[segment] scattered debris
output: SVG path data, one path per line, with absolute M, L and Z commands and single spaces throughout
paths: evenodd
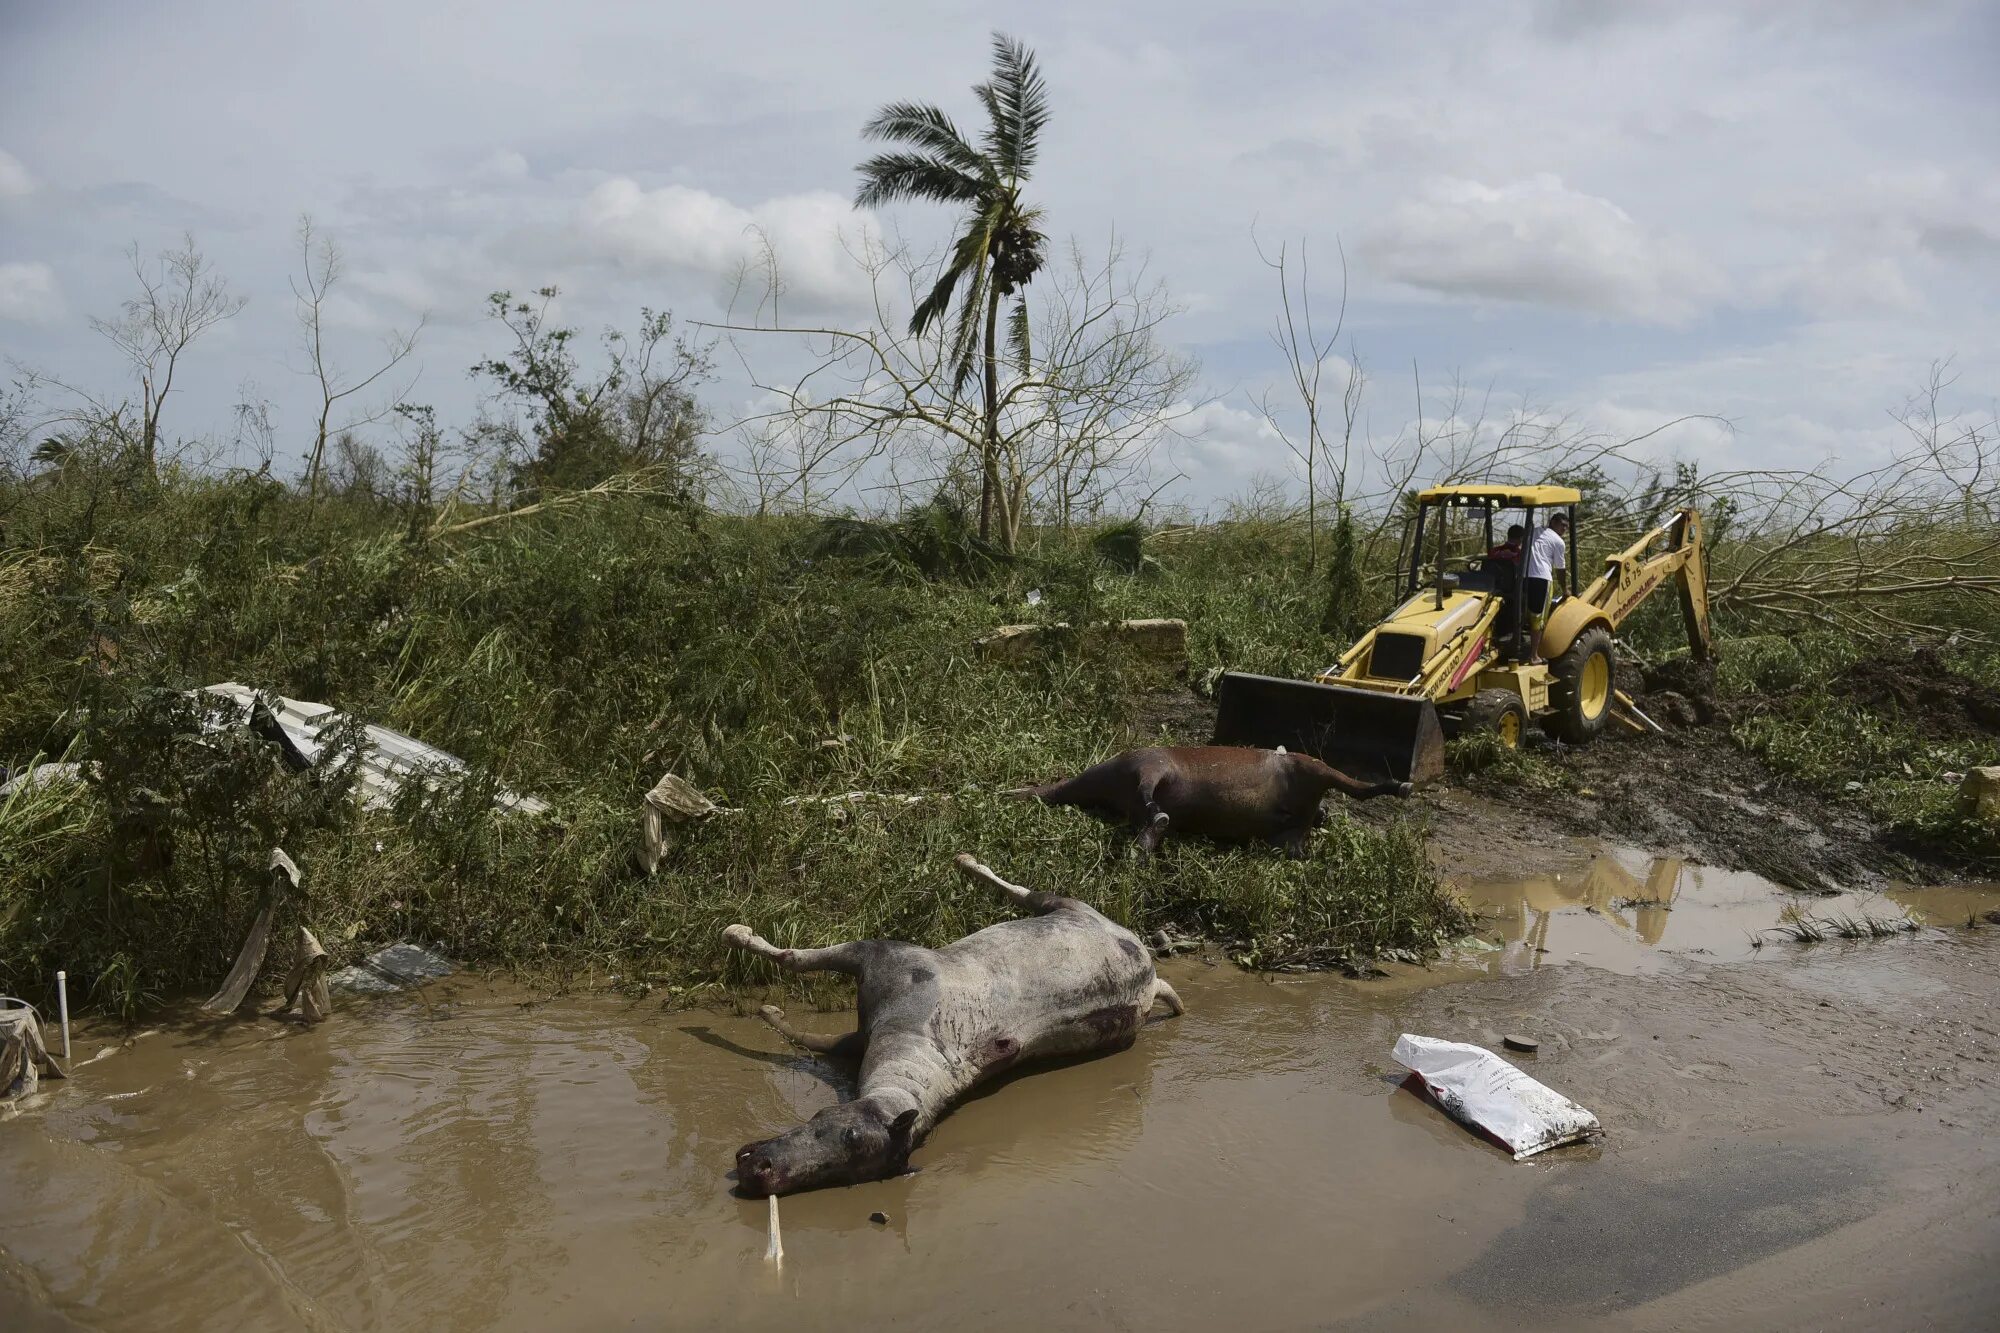
M 654 874 L 676 840 L 674 831 L 679 825 L 704 820 L 715 814 L 731 812 L 719 806 L 674 773 L 667 773 L 644 795 L 641 834 L 642 844 L 637 856 L 640 867 L 648 876 Z
M 890 1220 L 888 1215 L 884 1212 L 879 1210 L 870 1213 L 869 1217 L 869 1221 L 878 1225 L 886 1225 Z
M 327 978 L 329 960 L 325 950 L 309 929 L 301 925 L 297 960 L 285 984 L 285 1003 L 274 1013 L 281 1015 L 289 1012 L 296 1006 L 306 1024 L 318 1024 L 331 1015 L 332 1007 Z
M 366 995 L 383 995 L 421 986 L 429 982 L 452 974 L 454 967 L 438 955 L 413 944 L 399 943 L 372 954 L 361 963 L 341 970 L 326 978 L 326 985 L 333 990 Z
M 1100 646 L 1109 640 L 1133 657 L 1140 665 L 1181 673 L 1187 670 L 1187 625 L 1183 619 L 1147 618 L 1093 625 L 1076 632 L 1069 623 L 1004 625 L 973 641 L 977 653 L 986 660 L 1013 663 L 1025 662 L 1049 646 L 1078 639 L 1090 646 Z
M 773 1194 L 767 1196 L 768 1210 L 768 1238 L 765 1259 L 770 1262 L 782 1264 L 783 1252 L 780 1227 L 778 1196 Z
M 282 747 L 288 765 L 297 770 L 311 767 L 320 756 L 319 736 L 342 717 L 332 706 L 260 693 L 240 683 L 229 682 L 206 687 L 200 692 L 215 704 L 211 714 L 215 726 L 244 725 Z M 456 756 L 396 731 L 365 723 L 367 746 L 361 758 L 359 780 L 363 803 L 370 808 L 386 808 L 409 780 L 429 783 L 439 776 L 465 774 L 468 765 Z M 546 800 L 501 789 L 494 797 L 494 805 L 504 810 L 536 815 L 550 811 Z
M 1514 1034 L 1503 1035 L 1503 1046 L 1510 1050 L 1526 1054 L 1532 1054 L 1537 1052 L 1539 1047 L 1538 1041 L 1532 1038 Z
M 643 874 L 652 875 L 678 840 L 677 830 L 684 825 L 701 822 L 717 815 L 742 814 L 741 808 L 718 805 L 679 776 L 667 772 L 644 797 L 640 846 L 635 859 Z M 948 793 L 900 793 L 856 790 L 838 794 L 792 796 L 777 802 L 782 807 L 822 805 L 833 819 L 845 818 L 851 809 L 868 804 L 908 807 L 928 801 L 950 801 Z
M 26 766 L 0 783 L 0 798 L 6 798 L 16 793 L 44 788 L 59 784 L 83 784 L 86 779 L 85 767 L 81 762 L 51 761 Z
M 0 1009 L 0 1104 L 22 1100 L 34 1094 L 42 1077 L 65 1078 L 65 1074 L 44 1043 L 36 1011 L 32 1007 L 8 997 L 0 998 L 17 1007 Z
M 269 879 L 251 926 L 235 962 L 218 992 L 201 1006 L 205 1011 L 220 1014 L 232 1013 L 241 1005 L 263 965 L 273 919 L 281 897 L 288 891 L 299 888 L 302 877 L 297 865 L 281 849 L 273 848 L 268 863 Z
M 1594 1114 L 1532 1078 L 1484 1048 L 1405 1033 L 1396 1042 L 1392 1058 L 1412 1071 L 1411 1080 L 1429 1094 L 1447 1113 L 1509 1149 L 1517 1162 L 1545 1150 L 1599 1135 L 1603 1129 Z

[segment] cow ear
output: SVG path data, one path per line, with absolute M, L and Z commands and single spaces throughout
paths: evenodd
M 900 1114 L 891 1122 L 888 1132 L 893 1150 L 906 1153 L 910 1148 L 918 1111 L 913 1108 Z

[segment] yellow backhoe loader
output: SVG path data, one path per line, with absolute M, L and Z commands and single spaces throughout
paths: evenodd
M 1596 737 L 1616 710 L 1630 716 L 1638 712 L 1617 689 L 1611 636 L 1648 596 L 1671 579 L 1676 582 L 1692 652 L 1701 661 L 1711 653 L 1701 523 L 1693 509 L 1683 509 L 1606 562 L 1603 573 L 1582 592 L 1564 596 L 1558 579 L 1536 644 L 1534 618 L 1525 612 L 1530 591 L 1527 548 L 1555 513 L 1568 515 L 1567 566 L 1576 569 L 1578 491 L 1560 486 L 1455 485 L 1420 491 L 1398 555 L 1402 603 L 1311 682 L 1225 672 L 1218 685 L 1217 743 L 1277 747 L 1309 753 L 1357 777 L 1420 784 L 1443 776 L 1445 731 L 1491 730 L 1510 746 L 1519 746 L 1530 720 L 1566 743 L 1582 744 Z M 1515 511 L 1528 536 L 1517 559 L 1497 557 L 1495 518 Z

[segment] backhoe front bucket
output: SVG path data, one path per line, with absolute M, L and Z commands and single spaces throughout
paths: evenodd
M 1218 716 L 1214 743 L 1275 748 L 1310 754 L 1357 779 L 1424 784 L 1444 776 L 1444 733 L 1434 705 L 1428 698 L 1231 672 L 1223 674 L 1217 686 Z

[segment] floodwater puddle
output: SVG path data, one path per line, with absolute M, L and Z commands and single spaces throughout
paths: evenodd
M 592 994 L 541 998 L 471 976 L 344 1008 L 324 1027 L 184 1018 L 83 1069 L 0 1133 L 0 1327 L 11 1329 L 817 1327 L 1296 1328 L 1386 1312 L 1390 1324 L 1516 1327 L 1526 1310 L 1559 1317 L 1653 1300 L 1829 1236 L 1901 1198 L 1930 1199 L 1939 1161 L 1968 1182 L 2000 1149 L 1926 1115 L 1878 1142 L 1870 1130 L 1909 1061 L 1906 1039 L 1842 1053 L 1875 1082 L 1828 1078 L 1806 1027 L 1837 1015 L 1779 967 L 1721 968 L 1764 989 L 1755 1000 L 1642 972 L 1684 950 L 1747 958 L 1747 932 L 1774 924 L 1785 902 L 1767 886 L 1701 868 L 1611 856 L 1537 880 L 1469 888 L 1499 949 L 1461 956 L 1459 987 L 1261 977 L 1185 958 L 1166 965 L 1190 1012 L 1150 1023 L 1129 1051 L 1007 1078 L 968 1101 L 919 1148 L 911 1176 L 783 1199 L 784 1262 L 765 1262 L 765 1204 L 732 1195 L 727 1174 L 737 1145 L 788 1126 L 848 1092 L 843 1071 L 792 1050 L 756 1018 Z M 1499 1022 L 1544 1036 L 1534 1074 L 1599 1113 L 1607 1140 L 1517 1163 L 1403 1090 L 1387 1052 L 1402 1030 L 1472 1041 Z M 1897 944 L 1904 975 L 1883 969 L 1876 1026 L 1916 1002 L 1989 1026 L 2000 931 L 1928 931 Z M 1673 1267 L 1656 1267 L 1637 1229 L 1597 1259 L 1539 1267 L 1549 1217 L 1636 1218 L 1675 1236 Z M 1943 921 L 1994 894 L 1921 891 L 1886 899 Z M 837 1033 L 853 1015 L 793 1012 L 800 1027 Z M 1995 1098 L 1982 1089 L 1961 1120 L 1989 1124 Z M 1707 1175 L 1722 1161 L 1762 1163 L 1762 1174 Z M 76 1042 L 79 1059 L 107 1043 L 86 1028 Z M 1600 1229 L 1594 1222 L 1561 1233 L 1579 1247 Z
M 1548 964 L 1583 963 L 1631 976 L 1677 969 L 1690 960 L 1737 962 L 1776 956 L 1807 942 L 1843 943 L 1843 931 L 1906 933 L 1905 927 L 1956 929 L 2000 906 L 2000 885 L 1964 885 L 1822 895 L 1791 893 L 1756 875 L 1621 849 L 1608 849 L 1565 867 L 1532 876 L 1470 879 L 1458 883 L 1459 893 L 1480 921 L 1478 930 L 1429 972 L 1442 979 L 1517 975 Z M 1403 968 L 1399 974 L 1410 978 L 1419 970 Z

